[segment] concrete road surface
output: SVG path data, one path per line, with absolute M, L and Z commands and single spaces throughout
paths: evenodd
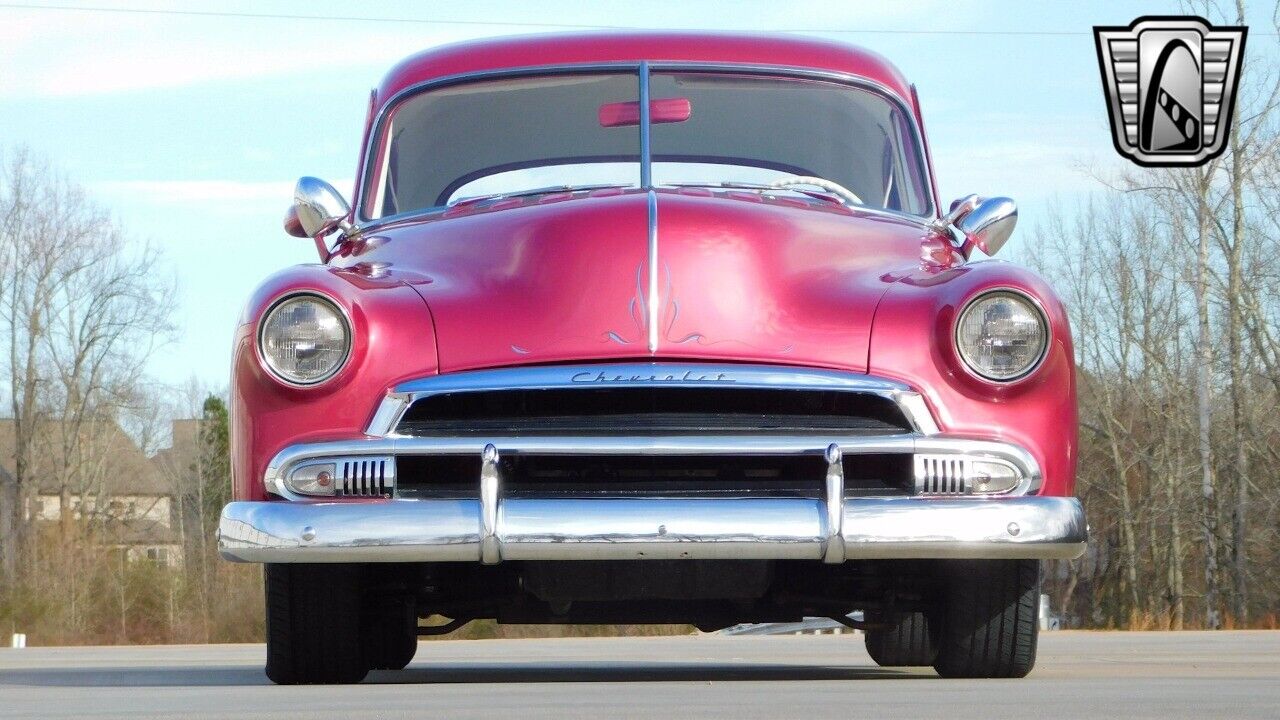
M 938 679 L 929 669 L 880 669 L 865 654 L 860 636 L 744 637 L 707 636 L 666 638 L 440 641 L 421 644 L 415 661 L 404 672 L 375 672 L 359 686 L 281 687 L 269 685 L 261 671 L 262 645 L 0 649 L 0 718 L 216 717 L 301 719 L 426 717 L 501 720 L 590 717 L 683 720 L 690 718 L 1017 718 L 1280 718 L 1280 632 L 1090 633 L 1044 633 L 1036 670 L 1025 680 L 963 681 Z

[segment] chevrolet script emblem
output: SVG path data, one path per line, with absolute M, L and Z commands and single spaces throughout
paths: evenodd
M 1247 27 L 1214 27 L 1199 17 L 1142 17 L 1127 27 L 1094 27 L 1095 36 L 1115 147 L 1122 154 L 1143 166 L 1196 166 L 1222 154 L 1230 127 Z

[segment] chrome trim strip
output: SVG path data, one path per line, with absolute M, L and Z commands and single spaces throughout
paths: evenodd
M 530 366 L 458 372 L 426 377 L 397 385 L 381 402 L 364 433 L 373 436 L 392 436 L 400 418 L 412 402 L 434 394 L 509 389 L 546 389 L 595 386 L 718 387 L 834 390 L 874 394 L 895 402 L 915 431 L 925 435 L 939 434 L 940 429 L 922 396 L 903 383 L 866 374 L 813 368 L 742 364 L 659 362 Z M 650 329 L 656 325 L 651 316 Z M 652 254 L 656 255 L 656 238 Z
M 773 498 L 721 498 L 711 499 L 623 498 L 615 499 L 510 499 L 504 503 L 493 535 L 505 560 L 778 559 L 823 560 L 829 549 L 824 505 L 820 500 Z M 223 558 L 246 562 L 479 562 L 483 559 L 480 501 L 444 500 L 321 502 L 232 502 L 224 508 L 217 537 Z M 845 501 L 841 535 L 845 559 L 1076 558 L 1084 551 L 1088 531 L 1082 507 L 1077 498 L 1031 497 L 992 500 L 971 498 L 936 500 L 905 498 L 853 498 Z
M 391 109 L 409 96 L 435 88 L 462 83 L 507 77 L 520 77 L 553 74 L 577 74 L 628 71 L 639 72 L 641 62 L 612 62 L 502 68 L 443 76 L 409 86 L 396 93 L 379 107 L 361 155 L 360 173 L 353 203 L 356 231 L 361 233 L 378 226 L 440 211 L 442 207 L 421 209 L 373 219 L 364 216 L 364 202 L 378 140 L 382 133 L 385 120 Z M 897 216 L 925 222 L 938 217 L 940 206 L 936 197 L 922 133 L 915 114 L 905 99 L 886 86 L 868 78 L 832 70 L 787 66 L 751 64 L 681 62 L 646 62 L 650 74 L 655 70 L 754 73 L 763 73 L 789 77 L 816 79 L 837 82 L 877 93 L 902 112 L 916 146 L 918 173 L 925 182 L 924 193 L 930 204 L 920 215 L 885 209 L 879 210 Z
M 805 367 L 723 363 L 634 362 L 528 366 L 447 373 L 408 381 L 395 386 L 393 393 L 412 394 L 414 399 L 440 393 L 508 389 L 548 389 L 564 387 L 616 386 L 655 386 L 659 387 L 722 386 L 757 388 L 824 389 L 879 393 L 910 390 L 909 386 L 900 382 L 861 373 Z
M 816 435 L 806 436 L 782 434 L 712 435 L 555 435 L 404 437 L 371 438 L 295 444 L 285 448 L 269 464 L 268 473 L 306 459 L 336 455 L 390 454 L 401 455 L 481 455 L 485 447 L 491 444 L 501 452 L 560 455 L 666 454 L 673 455 L 777 455 L 818 453 L 826 446 L 837 444 L 844 453 L 912 453 L 925 437 L 912 434 L 853 436 Z M 957 443 L 983 442 L 941 437 L 929 445 L 929 451 L 945 452 Z M 1014 447 L 998 443 L 983 443 L 1007 448 Z
M 833 564 L 842 563 L 845 559 L 845 550 L 843 538 L 843 526 L 845 495 L 845 481 L 843 473 L 842 453 L 838 445 L 832 444 L 827 447 L 825 454 L 827 465 L 824 500 L 826 508 L 826 523 L 827 527 L 826 546 L 823 558 L 824 563 Z
M 650 354 L 655 354 L 658 348 L 660 303 L 658 295 L 659 281 L 657 220 L 657 196 L 652 182 L 651 129 L 650 85 L 649 65 L 647 61 L 641 61 L 638 68 L 639 82 L 638 96 L 640 123 L 640 157 L 641 187 L 647 190 L 647 255 L 649 267 L 647 309 L 647 346 Z
M 639 123 L 641 187 L 647 190 L 652 190 L 651 123 L 650 84 L 649 65 L 647 61 L 641 61 L 638 66 L 639 86 L 638 91 L 639 113 Z
M 366 434 L 374 436 L 390 436 L 399 423 L 404 413 L 412 403 L 413 395 L 405 393 L 390 392 L 379 405 L 365 430 Z
M 913 391 L 897 391 L 893 396 L 900 409 L 918 432 L 927 435 L 940 434 L 940 430 L 922 395 Z
M 743 434 L 738 435 L 550 436 L 432 437 L 389 437 L 297 444 L 287 447 L 275 456 L 267 467 L 264 480 L 268 491 L 286 498 L 299 499 L 285 487 L 283 480 L 297 463 L 332 456 L 369 455 L 482 455 L 489 445 L 499 452 L 553 455 L 775 455 L 812 454 L 834 445 L 844 454 L 889 453 L 961 454 L 966 456 L 991 458 L 1011 464 L 1022 473 L 1023 481 L 1010 495 L 1034 493 L 1042 484 L 1042 474 L 1037 462 L 1026 450 L 1009 443 L 939 435 L 927 436 L 914 434 L 860 436 Z
M 659 279 L 657 216 L 657 196 L 655 191 L 650 189 L 647 194 L 647 204 L 648 222 L 647 229 L 649 276 L 649 291 L 647 313 L 648 317 L 648 349 L 651 354 L 656 354 L 658 348 L 660 303 L 658 295 Z

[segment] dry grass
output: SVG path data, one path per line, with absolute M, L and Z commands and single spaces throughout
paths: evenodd
M 237 642 L 259 641 L 263 633 L 261 570 L 257 566 L 226 563 L 212 555 L 187 567 L 172 567 L 141 559 L 129 559 L 119 550 L 99 545 L 79 532 L 66 539 L 48 531 L 41 539 L 38 554 L 28 559 L 24 583 L 12 586 L 0 583 L 0 633 L 25 632 L 31 645 L 78 645 Z
M 12 588 L 0 583 L 0 638 L 11 632 L 26 632 L 29 645 L 75 645 L 262 642 L 264 625 L 261 566 L 223 562 L 212 556 L 183 568 L 121 558 L 120 552 L 77 541 L 63 545 L 49 541 L 41 547 L 64 549 L 32 560 L 28 584 Z M 479 620 L 441 638 L 456 639 L 642 636 L 681 635 L 695 632 L 689 625 L 500 625 L 491 620 Z M 1135 630 L 1177 630 L 1168 614 L 1132 613 L 1125 623 L 1096 629 Z M 1253 629 L 1280 629 L 1280 620 L 1274 612 L 1253 617 L 1246 627 Z M 1182 629 L 1201 629 L 1201 616 L 1186 616 Z M 1224 624 L 1227 629 L 1241 628 L 1241 624 L 1228 615 Z
M 264 629 L 262 575 L 259 565 L 226 563 L 213 556 L 185 567 L 168 567 L 145 561 L 123 559 L 119 552 L 77 542 L 64 546 L 72 549 L 35 560 L 28 576 L 34 579 L 23 586 L 0 588 L 0 633 L 25 632 L 31 646 L 262 642 Z M 474 621 L 443 638 L 456 639 L 677 635 L 694 632 L 689 625 L 500 625 L 491 620 Z

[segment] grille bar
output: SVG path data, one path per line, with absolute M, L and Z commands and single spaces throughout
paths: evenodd
M 570 497 L 822 497 L 824 466 L 816 448 L 807 454 L 785 455 L 700 456 L 608 455 L 549 455 L 512 452 L 502 456 L 501 463 L 506 495 L 527 498 Z M 476 479 L 481 472 L 479 455 L 465 456 L 423 455 L 397 458 L 397 496 L 409 499 L 440 497 L 474 498 L 479 491 Z M 847 496 L 894 496 L 914 493 L 911 455 L 907 453 L 852 453 L 841 457 L 842 489 Z
M 421 460 L 440 462 L 450 457 L 467 463 L 442 475 L 462 478 L 469 489 L 475 482 L 474 464 L 488 444 L 496 447 L 504 458 L 560 456 L 567 461 L 586 462 L 589 457 L 611 462 L 625 456 L 643 456 L 647 462 L 677 462 L 677 458 L 704 456 L 719 469 L 729 464 L 711 457 L 763 458 L 770 456 L 821 456 L 823 449 L 835 444 L 843 454 L 846 489 L 862 489 L 862 480 L 873 479 L 868 463 L 877 455 L 914 457 L 903 473 L 921 494 L 972 494 L 971 487 L 989 465 L 1006 466 L 1018 483 L 1008 492 L 1024 494 L 1037 492 L 1043 479 L 1034 457 L 1022 448 L 1005 442 L 911 434 L 875 435 L 776 434 L 750 435 L 700 435 L 612 436 L 608 435 L 455 437 L 386 437 L 299 444 L 283 449 L 268 466 L 264 481 L 269 492 L 286 497 L 295 496 L 285 482 L 292 472 L 319 463 L 336 463 L 335 482 L 340 493 L 355 492 L 358 487 L 346 479 L 356 475 L 356 467 L 347 463 L 375 460 L 383 461 L 373 486 L 385 496 L 397 486 L 397 463 Z M 798 476 L 786 472 L 782 476 L 821 478 L 821 474 L 806 472 Z M 926 462 L 924 458 L 949 460 L 953 464 Z M 868 469 L 867 477 L 862 479 L 857 468 Z
M 394 459 L 387 457 L 368 457 L 364 458 L 346 458 L 338 461 L 338 474 L 339 480 L 336 490 L 336 495 L 352 497 L 376 497 L 391 494 L 395 488 L 396 473 Z
M 929 455 L 917 454 L 915 458 L 915 475 L 917 492 L 922 495 L 964 495 L 970 492 L 971 462 L 969 458 L 961 456 Z

